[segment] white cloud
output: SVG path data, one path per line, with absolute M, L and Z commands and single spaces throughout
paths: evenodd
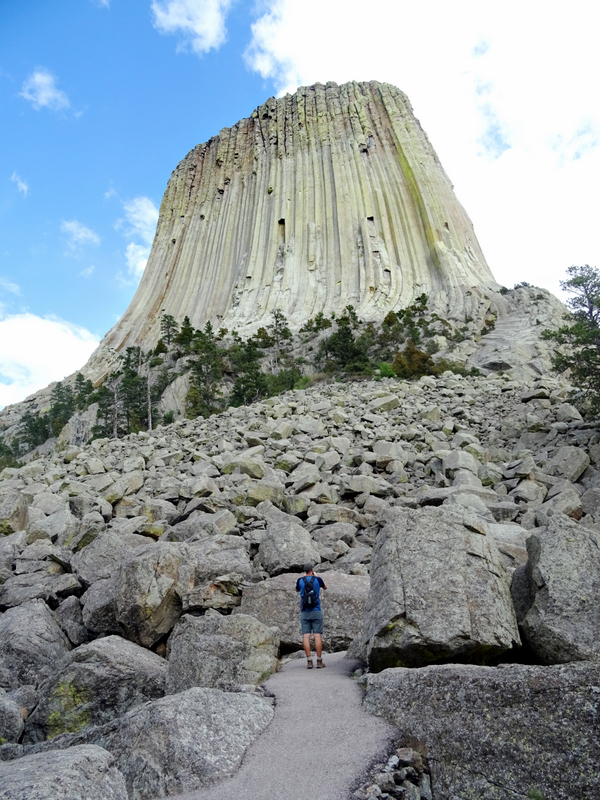
M 83 366 L 97 345 L 100 339 L 84 328 L 54 317 L 43 318 L 29 313 L 24 313 L 0 318 L 0 407 L 17 402 L 54 381 L 60 380 Z
M 149 255 L 156 228 L 159 214 L 159 210 L 150 199 L 144 196 L 139 196 L 123 203 L 125 218 L 118 220 L 116 228 L 123 230 L 124 235 L 141 241 L 134 241 L 129 243 L 126 248 L 127 272 L 129 277 L 124 277 L 120 272 L 117 277 L 120 283 L 126 285 L 138 282 L 143 274 Z
M 27 182 L 20 177 L 15 171 L 12 175 L 10 179 L 13 182 L 17 184 L 17 188 L 19 192 L 22 192 L 25 197 L 27 196 L 29 189 Z
M 183 38 L 183 47 L 190 47 L 199 55 L 223 44 L 226 38 L 225 20 L 229 9 L 235 0 L 152 0 L 151 6 L 154 17 L 153 22 L 154 27 L 162 34 L 181 34 Z
M 43 67 L 39 67 L 24 81 L 20 95 L 30 102 L 36 110 L 43 108 L 49 108 L 50 110 L 57 111 L 70 106 L 70 102 L 66 93 L 56 87 L 56 77 L 49 71 Z
M 19 295 L 21 294 L 19 286 L 15 283 L 7 279 L 0 277 L 0 289 L 1 289 L 12 294 Z
M 100 8 L 105 8 L 109 9 L 110 7 L 110 0 L 91 0 L 94 4 L 95 5 Z
M 379 0 L 376 13 L 365 13 L 364 3 L 351 0 L 264 0 L 262 12 L 252 27 L 252 39 L 245 55 L 248 67 L 274 80 L 281 94 L 318 81 L 377 80 L 394 84 L 406 92 L 472 220 L 489 263 L 500 282 L 509 285 L 524 279 L 558 291 L 558 283 L 570 263 L 600 263 L 600 247 L 596 236 L 598 211 L 595 188 L 600 180 L 600 111 L 597 101 L 596 29 L 595 10 L 587 0 L 573 0 L 567 14 L 560 4 L 506 0 L 501 8 L 475 0 L 425 0 L 419 4 L 401 0 Z
M 128 243 L 126 250 L 126 257 L 128 268 L 128 273 L 136 281 L 140 280 L 146 266 L 150 251 L 149 247 L 145 245 L 140 245 L 133 243 Z
M 91 229 L 76 220 L 61 222 L 60 229 L 66 236 L 69 247 L 74 250 L 86 245 L 99 245 L 101 240 L 100 236 Z
M 131 200 L 123 203 L 126 221 L 129 226 L 127 233 L 130 235 L 136 235 L 142 239 L 146 244 L 151 244 L 154 236 L 158 219 L 159 210 L 150 199 L 144 196 L 139 196 Z
M 79 274 L 81 276 L 86 277 L 90 277 L 93 273 L 95 270 L 95 265 L 90 265 L 90 266 L 82 270 Z

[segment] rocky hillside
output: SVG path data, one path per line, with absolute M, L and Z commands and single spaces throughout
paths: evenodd
M 557 378 L 514 380 L 505 376 L 467 377 L 449 372 L 413 382 L 386 379 L 348 384 L 325 382 L 205 419 L 185 420 L 117 440 L 101 439 L 0 473 L 0 616 L 1 756 L 10 799 L 18 797 L 20 763 L 29 777 L 67 770 L 78 788 L 95 785 L 99 797 L 146 798 L 192 790 L 235 771 L 249 743 L 267 726 L 273 712 L 260 687 L 282 655 L 300 648 L 294 582 L 305 561 L 313 561 L 327 580 L 325 641 L 328 649 L 350 649 L 368 668 L 367 707 L 396 723 L 407 744 L 423 752 L 435 800 L 475 797 L 598 797 L 597 738 L 592 732 L 598 699 L 600 549 L 600 434 L 567 402 L 568 384 Z M 555 729 L 559 716 L 561 742 L 577 743 L 577 768 L 565 770 Z M 514 732 L 512 746 L 505 741 L 506 719 Z M 489 708 L 505 709 L 497 719 Z

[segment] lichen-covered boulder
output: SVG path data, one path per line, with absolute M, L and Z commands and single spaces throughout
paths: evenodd
M 364 637 L 370 668 L 375 671 L 395 666 L 420 666 L 437 661 L 459 657 L 481 662 L 520 643 L 518 630 L 506 573 L 493 537 L 484 521 L 465 509 L 444 506 L 417 510 L 396 508 L 386 513 L 385 524 L 375 543 L 371 564 L 371 584 L 367 605 Z
M 0 763 L 0 800 L 128 800 L 124 777 L 115 766 L 115 758 L 103 748 L 93 745 L 81 745 L 63 750 L 33 754 L 14 761 Z
M 90 585 L 99 580 L 109 578 L 115 574 L 127 558 L 138 549 L 148 545 L 148 538 L 137 534 L 119 533 L 108 530 L 96 536 L 93 541 L 74 555 L 71 564 L 74 572 L 86 585 Z
M 548 664 L 575 661 L 600 661 L 600 534 L 561 515 L 550 518 L 547 529 L 536 529 L 527 540 L 529 558 L 527 566 L 531 604 L 521 622 L 522 635 L 541 659 Z
M 163 695 L 167 668 L 166 661 L 154 653 L 118 636 L 109 636 L 81 646 L 70 652 L 57 667 L 55 674 L 40 686 L 38 706 L 26 721 L 26 740 L 31 742 L 40 741 L 67 732 L 76 732 L 88 725 L 100 725 L 149 700 L 157 699 Z
M 278 669 L 279 633 L 277 628 L 267 626 L 250 616 L 243 614 L 225 616 L 216 611 L 209 611 L 202 617 L 184 615 L 177 623 L 168 641 L 168 664 L 167 693 L 174 694 L 195 686 L 221 689 L 230 691 L 241 685 L 257 684 L 265 680 L 268 675 Z
M 369 676 L 364 704 L 366 709 L 383 717 L 396 726 L 408 741 L 427 755 L 431 771 L 433 798 L 501 800 L 540 797 L 556 800 L 596 800 L 600 795 L 600 741 L 597 728 L 600 711 L 600 665 L 591 662 L 547 667 L 506 664 L 496 668 L 455 664 L 430 666 L 419 669 L 389 669 Z
M 10 675 L 10 687 L 27 684 L 36 684 L 53 673 L 57 664 L 72 647 L 48 607 L 43 601 L 33 600 L 17 607 L 8 609 L 4 614 L 0 615 L 0 661 Z

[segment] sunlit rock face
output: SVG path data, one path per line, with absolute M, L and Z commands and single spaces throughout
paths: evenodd
M 392 85 L 374 82 L 315 85 L 277 99 L 271 98 L 248 117 L 191 150 L 172 173 L 161 206 L 157 230 L 149 261 L 137 292 L 125 315 L 106 337 L 100 349 L 136 344 L 153 345 L 159 336 L 161 314 L 168 313 L 180 320 L 187 314 L 195 328 L 207 323 L 250 333 L 267 320 L 274 309 L 282 310 L 294 328 L 319 312 L 329 315 L 352 303 L 362 320 L 379 319 L 426 291 L 436 305 L 459 311 L 468 289 L 496 286 L 475 236 L 471 222 L 455 196 L 451 184 L 417 119 L 406 95 Z

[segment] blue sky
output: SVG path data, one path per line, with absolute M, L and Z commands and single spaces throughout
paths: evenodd
M 0 404 L 13 402 L 82 366 L 97 341 L 126 309 L 144 267 L 160 201 L 171 171 L 191 148 L 246 115 L 269 97 L 315 81 L 378 80 L 392 82 L 407 92 L 471 218 L 493 272 L 507 286 L 524 279 L 555 291 L 570 263 L 599 263 L 597 182 L 600 178 L 600 119 L 593 3 L 572 0 L 566 17 L 559 4 L 505 1 L 501 7 L 472 0 L 407 2 L 384 0 L 372 7 L 349 0 L 260 0 L 256 3 L 225 0 L 8 0 L 0 4 Z

